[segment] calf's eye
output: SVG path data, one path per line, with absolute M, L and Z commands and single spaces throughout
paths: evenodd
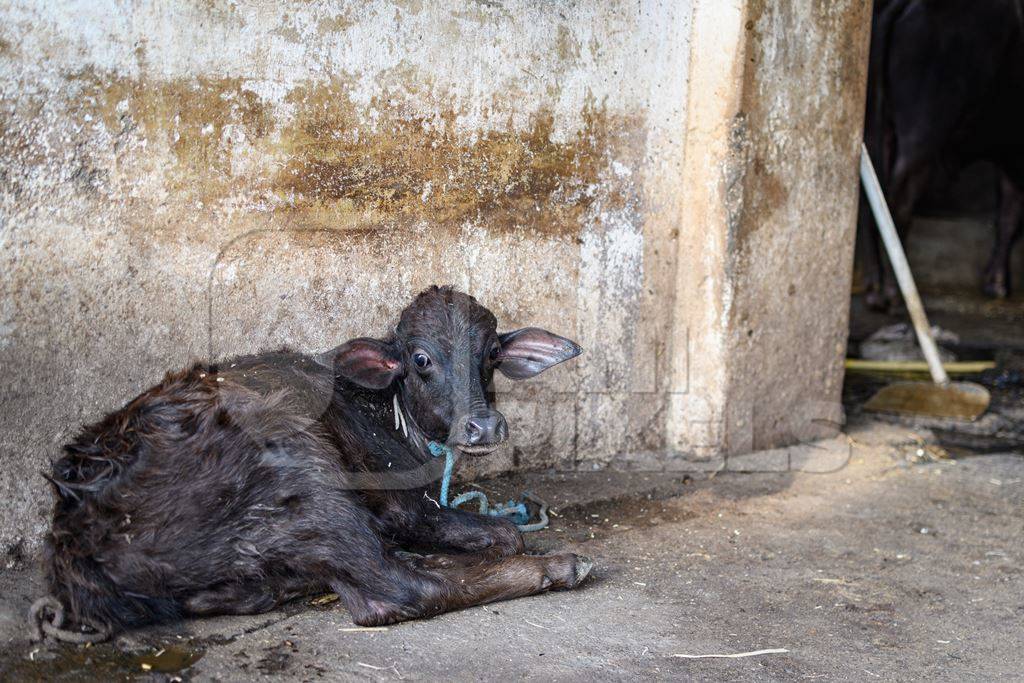
M 429 357 L 422 353 L 417 353 L 413 355 L 413 361 L 417 367 L 422 369 L 428 367 L 431 363 Z
M 495 346 L 490 349 L 489 356 L 491 360 L 495 360 L 498 356 L 500 352 L 500 348 L 497 346 Z

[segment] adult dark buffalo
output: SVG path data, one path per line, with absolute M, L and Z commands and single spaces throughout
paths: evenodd
M 995 165 L 1001 174 L 999 214 L 995 244 L 984 274 L 983 290 L 991 297 L 1007 297 L 1011 289 L 1009 266 L 1012 247 L 1020 233 L 1024 190 L 1024 11 L 1019 0 L 880 0 L 875 6 L 870 57 L 865 140 L 885 190 L 898 230 L 905 236 L 913 214 L 929 182 L 947 182 L 966 165 L 982 159 Z M 883 260 L 876 232 L 862 201 L 860 232 L 869 249 L 865 263 L 868 287 L 867 302 L 874 308 L 886 308 L 895 298 L 895 283 Z
M 238 358 L 176 373 L 84 431 L 69 446 L 48 477 L 58 495 L 46 544 L 45 566 L 50 595 L 33 606 L 33 625 L 66 640 L 101 639 L 115 630 L 190 615 L 256 613 L 292 597 L 326 588 L 337 593 L 357 624 L 375 625 L 432 615 L 477 604 L 579 585 L 590 571 L 590 561 L 572 554 L 524 556 L 522 536 L 509 521 L 439 506 L 427 491 L 440 473 L 429 449 L 439 443 L 477 456 L 491 451 L 508 436 L 506 420 L 494 407 L 491 380 L 495 370 L 517 380 L 530 377 L 581 353 L 574 342 L 534 327 L 498 334 L 494 315 L 466 294 L 435 286 L 421 293 L 402 313 L 393 334 L 386 339 L 356 338 L 318 357 L 285 351 Z M 62 627 L 65 609 L 74 622 L 93 626 L 92 635 Z M 423 556 L 402 551 L 411 547 L 435 553 Z

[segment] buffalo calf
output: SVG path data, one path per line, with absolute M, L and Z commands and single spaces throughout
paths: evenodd
M 83 432 L 69 445 L 48 476 L 57 498 L 45 549 L 45 572 L 51 595 L 32 606 L 33 627 L 67 640 L 101 639 L 118 630 L 191 615 L 257 613 L 303 594 L 328 589 L 336 592 L 358 625 L 380 625 L 553 589 L 575 588 L 587 576 L 592 563 L 574 554 L 524 555 L 521 534 L 506 520 L 439 506 L 431 496 L 442 465 L 430 452 L 431 441 L 477 456 L 494 450 L 508 435 L 507 421 L 494 407 L 491 379 L 495 370 L 519 381 L 580 354 L 574 342 L 535 327 L 498 334 L 494 315 L 469 295 L 434 286 L 420 294 L 402 313 L 394 333 L 384 340 L 359 337 L 317 357 L 282 350 L 168 374 L 163 381 Z M 65 625 L 65 611 L 72 623 L 91 627 L 91 633 Z

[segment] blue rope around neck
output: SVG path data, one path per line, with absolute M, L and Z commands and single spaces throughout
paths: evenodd
M 429 441 L 427 445 L 430 452 L 434 457 L 439 457 L 444 454 L 445 460 L 444 471 L 441 484 L 440 497 L 440 504 L 444 507 L 449 507 L 448 502 L 448 498 L 450 482 L 455 462 L 455 458 L 454 451 L 448 446 L 435 441 Z
M 479 500 L 478 514 L 503 517 L 513 522 L 521 532 L 538 531 L 548 526 L 547 504 L 534 496 L 529 492 L 524 493 L 519 502 L 511 501 L 490 507 L 486 495 L 479 491 L 464 492 L 448 503 L 450 484 L 456 458 L 454 451 L 446 445 L 435 441 L 429 441 L 427 447 L 433 457 L 445 456 L 445 463 L 440 492 L 440 505 L 454 509 L 471 500 Z M 529 499 L 539 506 L 539 521 L 532 524 L 528 523 L 530 518 L 526 503 Z

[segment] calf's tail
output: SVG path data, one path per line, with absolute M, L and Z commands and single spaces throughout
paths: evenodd
M 75 556 L 67 547 L 55 548 L 51 539 L 46 548 L 46 568 L 50 594 L 35 601 L 28 612 L 31 637 L 41 640 L 47 635 L 61 641 L 75 643 L 102 642 L 119 630 L 181 618 L 181 606 L 178 601 L 168 596 L 153 596 L 138 594 L 117 584 L 97 562 L 88 557 Z
M 90 629 L 89 631 L 73 630 L 64 628 L 65 616 L 65 610 L 63 605 L 55 596 L 49 595 L 36 600 L 32 605 L 28 614 L 30 634 L 30 640 L 39 641 L 43 640 L 45 636 L 49 636 L 59 641 L 78 644 L 95 643 L 107 640 L 112 635 L 112 629 L 92 622 L 86 619 L 79 619 L 80 624 Z

